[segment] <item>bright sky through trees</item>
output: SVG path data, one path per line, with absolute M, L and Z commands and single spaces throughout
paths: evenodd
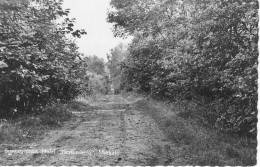
M 106 53 L 107 53 L 118 44 L 121 42 L 125 42 L 130 41 L 114 37 L 112 31 L 112 25 L 106 22 L 107 13 L 109 6 L 110 0 L 64 0 L 64 8 L 68 8 L 71 9 L 70 17 L 77 18 L 76 28 L 83 28 L 87 30 L 87 35 L 83 36 L 82 38 L 77 40 L 80 52 L 82 52 L 87 55 L 92 55 L 94 54 L 98 56 L 106 59 Z

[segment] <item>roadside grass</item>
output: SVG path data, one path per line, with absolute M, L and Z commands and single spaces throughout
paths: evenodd
M 145 95 L 142 95 L 135 92 L 131 92 L 121 91 L 121 93 L 122 97 L 123 97 L 130 103 L 134 103 L 140 100 L 145 98 Z
M 86 103 L 87 102 L 82 100 L 84 99 L 81 100 L 76 100 L 69 103 L 68 106 L 70 110 L 83 111 L 89 110 L 93 110 L 95 108 L 91 106 Z
M 135 104 L 136 109 L 140 109 L 146 114 L 150 115 L 157 123 L 159 127 L 164 133 L 177 147 L 181 148 L 179 153 L 183 158 L 182 162 L 186 163 L 180 165 L 208 165 L 212 166 L 219 165 L 232 165 L 230 166 L 239 165 L 256 165 L 256 140 L 245 137 L 222 133 L 211 127 L 206 120 L 202 121 L 196 113 L 199 108 L 195 106 L 195 104 L 186 102 L 166 103 L 151 99 L 137 101 Z M 175 164 L 173 159 L 172 165 Z
M 73 118 L 73 115 L 71 111 L 80 111 L 89 110 L 92 108 L 85 103 L 76 101 L 72 101 L 67 104 L 53 104 L 44 108 L 40 113 L 28 115 L 24 115 L 17 118 L 8 120 L 4 119 L 0 119 L 0 144 L 9 144 L 13 143 L 17 144 L 30 142 L 41 138 L 48 130 L 55 129 L 61 127 L 65 121 L 67 121 Z
M 7 121 L 3 120 L 1 120 L 0 127 L 0 144 L 5 143 L 16 143 L 22 140 L 23 138 L 23 131 L 16 126 L 12 124 Z

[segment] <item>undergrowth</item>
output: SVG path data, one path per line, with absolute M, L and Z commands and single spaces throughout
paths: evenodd
M 83 103 L 75 101 L 73 101 L 67 104 L 53 104 L 43 109 L 40 112 L 28 115 L 23 115 L 17 118 L 6 120 L 8 119 L 0 119 L 0 144 L 7 143 L 14 143 L 29 142 L 37 139 L 43 136 L 44 133 L 48 130 L 57 128 L 61 127 L 64 122 L 69 120 L 73 117 L 71 111 L 75 110 L 82 111 L 90 108 L 89 106 Z
M 158 124 L 159 127 L 164 133 L 177 147 L 182 148 L 181 157 L 184 158 L 182 162 L 188 162 L 182 165 L 252 165 L 256 165 L 256 139 L 244 136 L 240 136 L 221 132 L 215 129 L 211 123 L 210 117 L 208 119 L 202 115 L 197 115 L 202 111 L 195 111 L 199 109 L 194 103 L 188 102 L 164 103 L 157 100 L 149 99 L 139 101 L 135 104 L 136 108 L 143 110 L 145 114 L 149 114 Z

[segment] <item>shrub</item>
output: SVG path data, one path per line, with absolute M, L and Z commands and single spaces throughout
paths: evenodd
M 132 35 L 134 38 L 128 49 L 129 53 L 122 63 L 121 83 L 124 88 L 134 87 L 143 92 L 160 97 L 166 97 L 171 100 L 181 98 L 192 99 L 198 96 L 208 99 L 207 106 L 214 106 L 207 112 L 203 113 L 206 119 L 213 124 L 217 123 L 219 129 L 231 133 L 236 133 L 247 135 L 256 136 L 257 110 L 257 66 L 258 50 L 257 46 L 258 40 L 258 11 L 259 5 L 256 0 L 242 1 L 223 1 L 219 0 L 206 2 L 197 0 L 193 1 L 154 1 L 150 2 L 141 0 L 134 3 L 130 2 L 125 3 L 125 0 L 112 0 L 111 4 L 115 9 L 108 14 L 108 21 L 115 24 L 114 29 L 115 35 L 119 36 Z M 226 107 L 219 109 L 215 102 L 221 103 Z
M 79 37 L 86 33 L 82 30 L 77 30 L 73 31 L 74 21 L 66 17 L 70 11 L 62 9 L 62 1 L 58 0 L 34 1 L 13 1 L 7 0 L 1 1 L 0 10 L 0 22 L 6 25 L 0 29 L 0 63 L 0 117 L 7 118 L 39 111 L 48 104 L 59 99 L 63 102 L 71 100 L 79 94 L 80 88 L 84 79 L 82 74 L 86 71 L 83 66 L 84 63 L 80 59 L 76 44 L 65 36 L 69 34 L 75 37 Z M 62 23 L 55 23 L 58 18 Z

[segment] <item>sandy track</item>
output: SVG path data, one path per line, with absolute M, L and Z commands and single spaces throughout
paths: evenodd
M 14 154 L 8 155 L 6 151 L 1 153 L 0 165 L 5 165 L 168 165 L 173 161 L 172 156 L 170 153 L 174 146 L 170 143 L 164 135 L 159 129 L 157 125 L 152 118 L 132 106 L 136 99 L 127 100 L 120 96 L 109 95 L 99 98 L 93 103 L 91 105 L 98 109 L 87 111 L 73 111 L 75 117 L 64 125 L 61 129 L 51 131 L 40 141 L 29 146 L 20 146 L 10 149 L 18 149 L 22 150 L 26 149 L 33 150 L 43 150 L 51 151 L 48 153 L 34 153 Z

